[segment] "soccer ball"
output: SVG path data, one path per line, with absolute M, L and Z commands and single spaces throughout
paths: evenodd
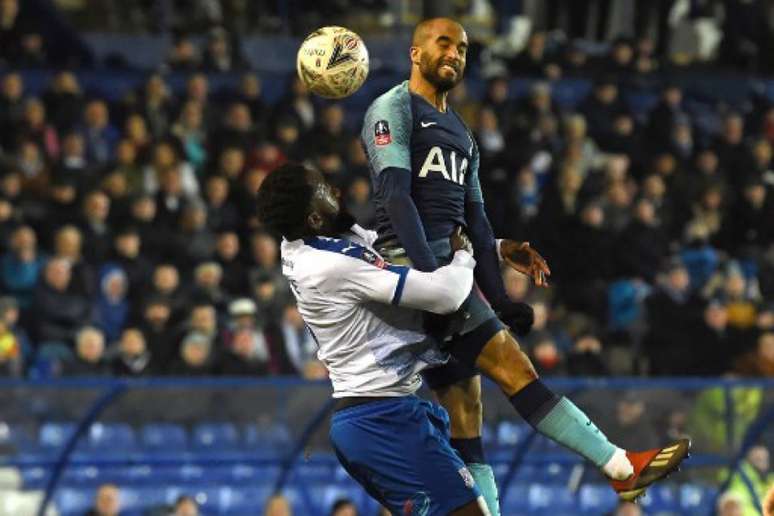
M 299 77 L 309 90 L 322 97 L 337 99 L 347 97 L 359 89 L 367 77 L 369 68 L 369 58 L 366 46 L 358 35 L 347 28 L 335 26 L 327 26 L 319 29 L 308 35 L 301 45 L 297 55 L 297 72 Z

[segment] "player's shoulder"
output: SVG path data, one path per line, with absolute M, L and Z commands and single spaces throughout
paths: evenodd
M 408 81 L 404 81 L 376 97 L 370 105 L 366 112 L 366 118 L 381 117 L 381 118 L 392 117 L 399 115 L 410 115 L 411 109 L 411 96 L 408 87 Z
M 344 277 L 355 268 L 364 266 L 369 264 L 379 266 L 381 259 L 372 251 L 363 245 L 345 238 L 319 237 L 304 239 L 303 248 L 298 252 L 296 261 L 297 273 L 317 277 Z

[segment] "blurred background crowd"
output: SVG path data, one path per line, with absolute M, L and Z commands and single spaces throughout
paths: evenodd
M 403 76 L 393 74 L 382 89 L 360 93 L 359 108 L 311 97 L 291 73 L 264 75 L 260 56 L 244 50 L 242 38 L 295 34 L 335 16 L 363 31 L 367 42 L 396 26 L 406 31 L 421 15 L 452 14 L 468 23 L 475 49 L 468 64 L 470 81 L 452 91 L 451 102 L 476 134 L 482 154 L 480 174 L 488 213 L 498 236 L 530 241 L 550 262 L 552 287 L 538 291 L 512 270 L 503 274 L 509 294 L 535 307 L 536 326 L 522 342 L 543 375 L 774 375 L 774 95 L 764 79 L 771 66 L 772 2 L 760 0 L 691 1 L 417 2 L 415 7 L 389 1 L 281 2 L 137 0 L 108 2 L 81 0 L 1 0 L 0 9 L 0 243 L 0 373 L 4 375 L 299 375 L 317 379 L 326 375 L 280 271 L 277 239 L 263 229 L 253 210 L 256 193 L 265 177 L 286 160 L 302 160 L 326 173 L 362 226 L 374 221 L 367 161 L 357 138 L 364 105 Z M 89 38 L 97 30 L 146 38 L 165 33 L 165 50 L 135 84 L 113 83 L 98 89 L 85 73 L 118 78 L 128 70 L 134 47 L 102 56 Z M 684 80 L 685 74 L 710 70 L 717 74 L 757 73 L 760 80 L 732 103 L 699 97 Z M 572 102 L 560 102 L 566 81 L 581 81 Z M 376 59 L 372 75 L 392 70 Z M 269 101 L 263 93 L 271 87 L 282 92 Z

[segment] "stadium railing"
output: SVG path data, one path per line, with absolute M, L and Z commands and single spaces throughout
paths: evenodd
M 303 514 L 320 514 L 321 486 L 348 483 L 345 473 L 338 467 L 327 438 L 327 427 L 333 406 L 328 382 L 308 382 L 294 378 L 251 379 L 237 378 L 150 378 L 127 380 L 116 379 L 0 380 L 0 468 L 14 467 L 21 471 L 22 487 L 44 491 L 39 515 L 50 501 L 56 501 L 61 487 L 84 481 L 89 471 L 98 471 L 98 481 L 164 483 L 179 483 L 202 472 L 212 483 L 229 484 L 240 469 L 253 468 L 261 474 L 246 475 L 243 483 L 260 482 L 262 494 L 290 489 Z M 607 378 L 601 379 L 551 379 L 550 386 L 575 400 L 613 441 L 625 447 L 645 448 L 685 433 L 693 438 L 693 454 L 681 474 L 673 478 L 651 498 L 653 504 L 683 503 L 682 509 L 692 514 L 709 514 L 731 471 L 738 473 L 748 450 L 758 442 L 774 447 L 774 379 L 760 379 Z M 601 488 L 603 478 L 580 458 L 535 433 L 516 414 L 494 385 L 484 382 L 484 442 L 500 486 L 501 502 L 511 515 L 536 507 L 548 510 L 564 503 L 567 513 L 582 513 L 572 507 L 610 507 L 612 491 Z M 344 492 L 354 492 L 350 481 Z M 696 486 L 707 487 L 698 496 Z M 359 501 L 368 506 L 364 492 Z

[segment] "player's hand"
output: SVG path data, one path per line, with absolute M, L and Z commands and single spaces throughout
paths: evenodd
M 505 239 L 501 241 L 500 250 L 500 254 L 505 264 L 517 271 L 532 278 L 536 286 L 541 287 L 548 287 L 547 276 L 550 276 L 551 272 L 544 258 L 527 242 L 521 242 Z
M 454 233 L 450 237 L 450 245 L 453 253 L 459 250 L 464 250 L 473 256 L 473 247 L 471 242 L 468 237 L 464 232 L 462 226 L 458 226 Z
M 519 336 L 523 336 L 529 333 L 534 322 L 534 312 L 531 306 L 525 303 L 508 300 L 498 304 L 494 309 L 501 321 L 507 325 Z

